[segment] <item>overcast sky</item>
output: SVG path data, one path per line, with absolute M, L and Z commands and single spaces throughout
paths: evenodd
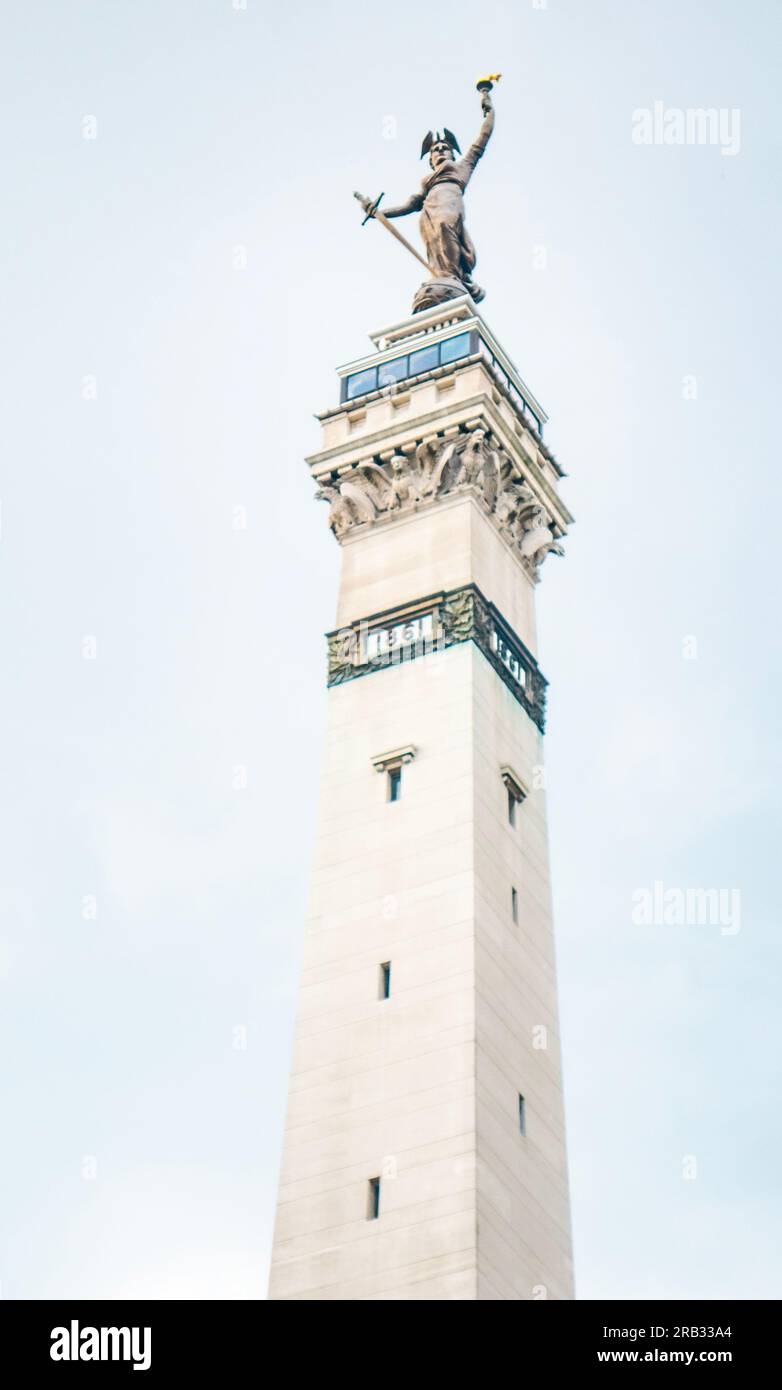
M 547 440 L 569 473 L 562 494 L 577 517 L 564 560 L 549 558 L 538 594 L 541 666 L 551 682 L 547 753 L 577 1288 L 580 1297 L 782 1297 L 779 888 L 779 393 L 779 7 L 771 0 L 547 0 L 453 0 L 445 5 L 209 0 L 44 0 L 7 9 L 2 56 L 5 213 L 0 232 L 6 299 L 2 370 L 6 399 L 0 549 L 3 660 L 2 743 L 0 1282 L 5 1297 L 264 1297 L 325 711 L 323 632 L 333 626 L 339 555 L 302 459 L 320 445 L 313 414 L 339 399 L 334 367 L 368 351 L 368 333 L 405 315 L 421 272 L 376 224 L 362 228 L 353 188 L 400 201 L 419 186 L 421 136 L 446 123 L 466 146 L 480 124 L 475 78 L 499 69 L 496 134 L 467 194 L 486 320 L 550 415 Z M 740 889 L 741 927 L 633 925 L 633 893 L 653 886 Z M 655 105 L 739 111 L 739 146 L 634 144 L 633 113 Z

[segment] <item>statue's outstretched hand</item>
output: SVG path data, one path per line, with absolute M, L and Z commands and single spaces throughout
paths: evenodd
M 481 93 L 481 107 L 483 115 L 488 115 L 493 110 L 493 106 L 490 93 L 487 90 Z

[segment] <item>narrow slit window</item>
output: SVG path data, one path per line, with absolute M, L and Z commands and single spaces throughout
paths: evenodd
M 369 1179 L 368 1190 L 368 1202 L 367 1219 L 372 1220 L 378 1219 L 380 1214 L 380 1177 L 374 1177 Z
M 402 771 L 401 767 L 395 767 L 388 770 L 388 801 L 395 802 L 401 799 L 401 791 Z
M 379 999 L 384 1000 L 389 998 L 391 993 L 391 962 L 385 962 L 380 964 Z
M 518 1102 L 519 1130 L 522 1136 L 526 1136 L 526 1114 L 525 1099 L 523 1095 L 519 1093 Z
M 500 768 L 501 777 L 506 789 L 507 797 L 507 812 L 508 822 L 511 827 L 516 827 L 518 819 L 518 808 L 526 798 L 526 791 L 519 777 L 509 765 L 505 764 Z
M 511 887 L 511 905 L 512 919 L 515 924 L 518 924 L 519 917 L 518 902 L 518 895 L 516 887 Z

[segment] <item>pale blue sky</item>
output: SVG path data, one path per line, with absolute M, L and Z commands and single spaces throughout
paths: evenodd
M 779 392 L 779 6 L 723 0 L 551 0 L 542 11 L 521 0 L 273 5 L 262 1 L 48 2 L 7 11 L 2 57 L 4 181 L 10 193 L 0 234 L 6 299 L 2 373 L 8 401 L 2 485 L 3 791 L 0 1282 L 4 1296 L 264 1296 L 325 705 L 323 632 L 333 624 L 339 556 L 301 459 L 319 444 L 312 413 L 337 401 L 336 365 L 365 353 L 368 333 L 405 314 L 420 273 L 377 225 L 361 229 L 353 188 L 399 200 L 419 184 L 421 135 L 443 122 L 468 141 L 479 123 L 474 78 L 500 68 L 496 135 L 467 195 L 486 319 L 552 417 L 546 436 L 570 474 L 563 492 L 577 518 L 565 560 L 549 559 L 539 594 L 542 666 L 552 683 L 547 747 L 577 1279 L 580 1297 L 780 1297 L 779 729 L 776 405 Z M 632 892 L 658 879 L 668 886 L 741 888 L 742 930 L 632 926 Z M 739 108 L 742 149 L 731 159 L 713 147 L 636 147 L 632 112 L 661 99 L 669 106 Z M 681 1178 L 686 1154 L 698 1157 L 696 1181 Z M 82 920 L 86 894 L 97 895 L 97 920 Z M 247 507 L 247 531 L 232 529 L 234 506 Z M 82 139 L 83 116 L 96 116 L 97 140 Z M 82 399 L 82 379 L 96 375 L 97 400 Z M 233 789 L 235 765 L 247 765 L 248 788 Z M 697 377 L 697 400 L 681 398 L 686 375 Z M 697 637 L 697 660 L 682 659 L 685 636 Z M 82 659 L 84 636 L 97 638 L 97 659 Z M 235 1026 L 247 1027 L 247 1049 L 232 1048 Z M 247 270 L 233 269 L 235 247 L 247 247 Z M 546 247 L 547 269 L 534 269 L 533 247 Z

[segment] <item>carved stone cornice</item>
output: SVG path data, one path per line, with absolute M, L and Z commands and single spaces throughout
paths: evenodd
M 549 462 L 560 478 L 567 476 L 556 457 L 527 417 L 518 411 L 518 407 L 495 367 L 484 359 L 480 353 L 474 353 L 447 365 L 432 369 L 404 380 L 401 385 L 394 383 L 385 385 L 352 400 L 343 401 L 316 414 L 317 421 L 324 423 L 344 417 L 351 419 L 365 415 L 367 407 L 387 399 L 394 405 L 407 400 L 419 387 L 450 375 L 455 379 L 479 363 L 492 379 L 492 389 L 505 399 L 516 418 L 521 433 L 528 435 L 543 458 Z
M 380 772 L 401 767 L 412 761 L 418 751 L 414 745 L 403 745 L 405 746 L 372 756 L 371 761 L 376 771 Z
M 534 657 L 493 604 L 489 602 L 477 587 L 471 584 L 455 590 L 443 591 L 381 613 L 369 616 L 328 634 L 328 685 L 332 686 L 470 641 L 475 644 L 542 733 L 545 727 L 546 681 Z
M 439 499 L 456 494 L 472 494 L 492 520 L 532 581 L 537 582 L 541 565 L 549 553 L 564 554 L 558 538 L 563 532 L 550 508 L 539 470 L 523 470 L 502 442 L 498 434 L 473 416 L 472 420 L 448 427 L 442 435 L 418 437 L 395 450 L 388 450 L 344 467 L 327 480 L 321 476 L 317 498 L 329 503 L 329 525 L 340 542 L 352 532 L 380 524 L 436 503 Z
M 411 445 L 410 434 L 414 431 L 416 439 L 438 436 L 442 437 L 466 427 L 470 419 L 483 418 L 485 427 L 535 486 L 557 521 L 558 527 L 563 534 L 573 518 L 556 490 L 546 477 L 538 453 L 543 459 L 549 456 L 538 449 L 529 430 L 525 428 L 516 429 L 508 425 L 489 392 L 482 390 L 418 415 L 414 422 L 400 421 L 397 426 L 390 428 L 386 425 L 375 431 L 347 439 L 307 457 L 306 461 L 317 484 L 332 480 L 347 467 L 378 456 L 383 447 L 388 448 L 390 439 L 401 452 L 407 452 Z

